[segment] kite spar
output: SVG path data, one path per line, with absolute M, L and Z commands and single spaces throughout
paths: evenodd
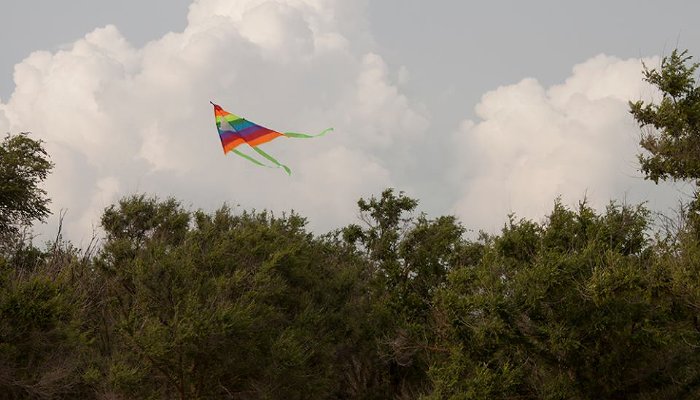
M 315 135 L 291 132 L 278 132 L 253 123 L 241 117 L 226 111 L 217 104 L 210 102 L 214 108 L 216 124 L 224 153 L 232 152 L 259 166 L 269 167 L 270 166 L 246 154 L 239 151 L 237 147 L 242 144 L 248 144 L 254 151 L 277 167 L 284 169 L 287 174 L 291 176 L 291 171 L 286 165 L 282 164 L 269 154 L 258 148 L 258 146 L 282 136 L 292 138 L 312 138 L 321 136 L 333 130 L 333 128 L 329 128 Z

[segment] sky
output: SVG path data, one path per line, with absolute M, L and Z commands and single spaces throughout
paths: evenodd
M 677 46 L 700 55 L 700 29 L 693 16 L 700 14 L 700 3 L 693 1 L 509 1 L 483 2 L 399 0 L 119 0 L 0 0 L 0 132 L 29 132 L 44 141 L 55 167 L 45 185 L 54 215 L 36 230 L 51 237 L 62 211 L 64 234 L 78 245 L 88 242 L 98 228 L 101 212 L 122 197 L 140 193 L 180 199 L 185 207 L 213 210 L 225 202 L 236 209 L 268 209 L 280 213 L 294 210 L 309 218 L 309 228 L 320 233 L 358 221 L 356 201 L 392 187 L 418 199 L 429 216 L 455 214 L 469 230 L 497 232 L 510 214 L 542 221 L 558 196 L 565 205 L 575 206 L 583 197 L 600 210 L 612 200 L 631 203 L 646 202 L 650 209 L 668 214 L 691 191 L 685 184 L 657 185 L 643 179 L 637 162 L 639 129 L 628 113 L 628 100 L 653 100 L 659 95 L 642 80 L 642 63 L 654 67 Z M 279 169 L 260 168 L 232 154 L 223 156 L 214 124 L 210 100 L 259 124 L 282 131 L 315 132 L 334 126 L 334 133 L 314 140 L 278 139 L 262 147 L 292 168 L 291 178 Z

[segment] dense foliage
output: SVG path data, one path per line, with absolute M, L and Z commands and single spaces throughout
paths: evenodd
M 611 204 L 603 214 L 597 214 L 584 203 L 574 212 L 557 203 L 545 224 L 536 224 L 530 221 L 511 221 L 500 236 L 485 239 L 478 261 L 453 270 L 447 285 L 436 296 L 436 312 L 440 312 L 435 329 L 442 334 L 449 353 L 439 362 L 435 362 L 431 371 L 435 382 L 434 398 L 498 398 L 597 399 L 636 398 L 642 399 L 695 398 L 700 394 L 700 353 L 694 351 L 700 344 L 700 333 L 694 324 L 696 314 L 684 304 L 674 291 L 674 285 L 685 286 L 685 281 L 675 281 L 670 266 L 658 259 L 666 251 L 651 245 L 644 232 L 648 229 L 647 211 L 642 208 Z
M 52 166 L 40 143 L 25 135 L 7 136 L 1 147 L 0 212 L 0 399 L 42 398 L 47 399 L 390 399 L 700 399 L 700 240 L 694 214 L 682 213 L 677 225 L 657 232 L 650 212 L 642 206 L 613 203 L 599 212 L 584 201 L 572 209 L 555 199 L 553 209 L 542 222 L 511 217 L 500 233 L 469 239 L 465 228 L 452 216 L 430 218 L 418 211 L 418 201 L 388 188 L 378 196 L 358 200 L 359 222 L 322 236 L 307 232 L 305 219 L 297 214 L 277 215 L 267 212 L 234 212 L 225 205 L 213 212 L 186 209 L 176 200 L 142 196 L 126 197 L 105 210 L 101 220 L 104 236 L 98 248 L 81 250 L 58 238 L 43 249 L 34 247 L 21 228 L 48 215 L 47 198 L 39 185 Z M 647 71 L 647 78 L 665 94 L 660 105 L 631 104 L 638 123 L 657 129 L 643 139 L 642 167 L 651 179 L 696 179 L 697 153 L 678 151 L 694 144 L 698 123 L 694 116 L 700 106 L 688 56 L 674 52 L 659 71 Z

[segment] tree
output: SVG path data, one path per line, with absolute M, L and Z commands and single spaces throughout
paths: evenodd
M 643 102 L 645 101 L 630 102 L 630 111 L 641 128 L 651 128 L 644 133 L 640 144 L 650 155 L 640 155 L 641 168 L 648 178 L 656 182 L 667 179 L 696 180 L 700 178 L 700 88 L 696 87 L 695 76 L 699 64 L 690 62 L 693 58 L 684 51 L 673 50 L 671 56 L 662 58 L 660 70 L 644 68 L 644 78 L 661 92 L 662 98 L 658 104 Z
M 21 226 L 26 226 L 35 221 L 43 221 L 50 213 L 48 207 L 49 201 L 44 190 L 39 185 L 48 175 L 53 165 L 49 160 L 41 141 L 33 140 L 25 132 L 17 135 L 7 135 L 0 144 L 0 234 L 4 236 L 17 234 Z
M 362 199 L 358 201 L 361 218 L 366 226 L 350 225 L 344 231 L 346 240 L 356 246 L 367 258 L 374 290 L 372 294 L 373 318 L 379 324 L 373 335 L 385 365 L 375 373 L 385 378 L 389 387 L 383 397 L 413 398 L 430 391 L 430 381 L 426 373 L 430 365 L 430 348 L 435 348 L 435 335 L 431 331 L 430 320 L 433 309 L 433 299 L 436 292 L 445 282 L 446 276 L 457 263 L 462 250 L 464 229 L 453 216 L 444 216 L 431 220 L 424 215 L 412 216 L 419 202 L 400 192 L 396 195 L 392 189 L 386 189 L 378 199 L 373 196 L 368 200 Z
M 234 214 L 225 206 L 212 214 L 184 210 L 177 201 L 134 196 L 107 209 L 102 219 L 107 238 L 103 252 L 95 266 L 106 289 L 102 312 L 104 331 L 98 344 L 106 360 L 101 368 L 97 391 L 104 394 L 132 398 L 346 398 L 358 389 L 352 380 L 351 352 L 366 350 L 353 346 L 360 342 L 366 308 L 360 296 L 367 291 L 360 286 L 361 264 L 337 242 L 321 240 L 304 231 L 305 220 L 297 215 L 277 217 L 267 212 Z
M 674 50 L 670 57 L 663 57 L 660 70 L 644 68 L 645 80 L 660 90 L 662 96 L 660 102 L 647 104 L 641 101 L 630 103 L 632 116 L 646 132 L 642 138 L 641 145 L 650 155 L 639 155 L 642 168 L 648 178 L 656 182 L 660 179 L 686 180 L 693 181 L 696 186 L 694 199 L 681 207 L 678 220 L 657 249 L 662 264 L 669 274 L 675 302 L 679 312 L 687 316 L 687 337 L 696 338 L 700 330 L 700 289 L 698 284 L 700 277 L 700 195 L 699 187 L 700 173 L 700 89 L 697 85 L 696 76 L 700 64 L 691 62 L 692 58 L 687 51 Z
M 643 208 L 611 204 L 604 213 L 598 214 L 584 203 L 574 212 L 557 203 L 545 224 L 512 219 L 500 236 L 484 238 L 482 256 L 451 272 L 447 284 L 436 296 L 437 311 L 434 332 L 443 336 L 448 351 L 433 364 L 430 373 L 436 389 L 429 398 L 472 399 L 490 398 L 553 399 L 639 399 L 696 398 L 700 393 L 700 356 L 696 351 L 700 338 L 686 312 L 679 306 L 673 293 L 671 271 L 661 263 L 647 234 L 650 213 Z
M 101 290 L 91 284 L 92 271 L 88 261 L 81 257 L 77 250 L 68 245 L 57 244 L 49 256 L 29 269 L 18 267 L 16 257 L 9 261 L 0 258 L 0 399 L 53 399 L 92 398 L 94 393 L 85 375 L 91 365 L 101 361 L 90 349 L 93 334 L 94 304 L 103 300 Z

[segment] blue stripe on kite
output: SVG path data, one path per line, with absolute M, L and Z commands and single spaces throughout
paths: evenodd
M 233 129 L 236 131 L 240 132 L 244 130 L 253 126 L 259 126 L 257 125 L 244 119 L 240 119 L 230 123 Z

